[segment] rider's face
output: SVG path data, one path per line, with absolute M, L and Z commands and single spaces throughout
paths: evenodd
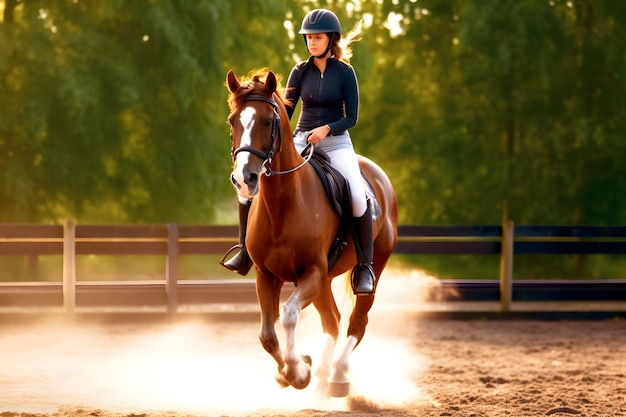
M 329 37 L 327 33 L 317 33 L 313 34 L 306 34 L 307 47 L 311 55 L 317 56 L 323 53 L 326 48 L 328 47 Z

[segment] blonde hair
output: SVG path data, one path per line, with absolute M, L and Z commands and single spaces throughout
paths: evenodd
M 363 21 L 361 19 L 354 27 L 353 29 L 338 39 L 336 34 L 332 34 L 331 54 L 338 60 L 342 60 L 348 63 L 353 54 L 351 43 L 361 40 L 361 33 L 363 25 Z

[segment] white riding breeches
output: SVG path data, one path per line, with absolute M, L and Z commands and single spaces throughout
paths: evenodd
M 344 175 L 349 184 L 352 203 L 352 215 L 355 217 L 361 217 L 365 213 L 367 206 L 366 194 L 363 179 L 361 175 L 356 154 L 349 134 L 346 130 L 344 134 L 328 136 L 314 146 L 324 151 L 330 158 L 331 165 Z M 307 145 L 306 132 L 297 132 L 294 136 L 294 142 L 297 150 L 301 153 Z

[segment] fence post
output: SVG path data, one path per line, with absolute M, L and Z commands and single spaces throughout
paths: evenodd
M 167 244 L 166 279 L 167 315 L 172 316 L 177 312 L 178 290 L 178 225 L 174 223 L 169 223 L 167 226 L 167 233 L 168 237 Z
M 73 220 L 65 220 L 63 227 L 64 232 L 63 237 L 63 298 L 64 308 L 66 313 L 73 313 L 75 308 L 76 288 L 76 269 L 75 234 L 75 225 Z
M 505 312 L 510 311 L 512 297 L 513 265 L 514 239 L 514 222 L 510 220 L 507 220 L 502 223 L 501 259 L 500 270 L 500 311 Z

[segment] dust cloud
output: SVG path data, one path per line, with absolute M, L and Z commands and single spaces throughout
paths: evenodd
M 172 413 L 219 415 L 292 413 L 301 410 L 348 411 L 351 398 L 359 398 L 382 407 L 403 407 L 416 403 L 431 402 L 416 384 L 416 377 L 428 366 L 427 359 L 415 352 L 414 325 L 403 322 L 402 310 L 390 315 L 393 308 L 414 306 L 425 281 L 408 273 L 387 276 L 379 289 L 365 338 L 354 352 L 351 373 L 352 384 L 350 398 L 326 398 L 316 390 L 317 381 L 313 378 L 309 387 L 300 391 L 291 388 L 281 389 L 274 380 L 277 365 L 258 343 L 259 322 L 213 322 L 209 319 L 173 324 L 137 324 L 98 326 L 94 324 L 59 322 L 24 326 L 0 325 L 0 412 L 54 413 L 67 408 L 99 409 L 117 413 Z M 302 314 L 298 330 L 299 351 L 312 356 L 314 368 L 322 348 L 323 339 L 317 311 L 309 307 Z M 342 310 L 350 307 L 350 296 L 337 297 Z M 283 343 L 281 328 L 276 328 Z

